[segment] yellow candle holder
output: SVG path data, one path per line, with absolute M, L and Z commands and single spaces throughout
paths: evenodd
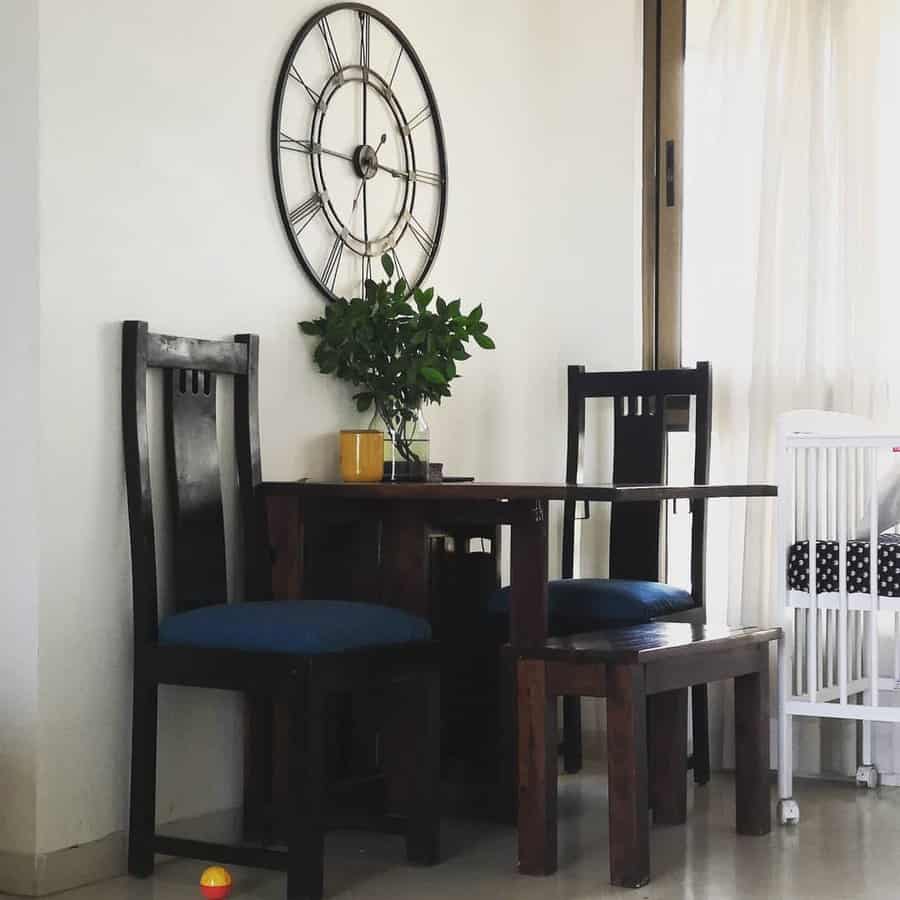
M 340 469 L 343 482 L 377 482 L 382 480 L 384 468 L 383 442 L 384 438 L 382 431 L 368 429 L 349 429 L 340 431 Z

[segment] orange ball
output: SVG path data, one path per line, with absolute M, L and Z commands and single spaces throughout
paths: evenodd
M 209 900 L 223 900 L 230 895 L 232 888 L 232 879 L 227 869 L 219 866 L 215 866 L 205 869 L 200 879 L 200 889 L 203 896 Z

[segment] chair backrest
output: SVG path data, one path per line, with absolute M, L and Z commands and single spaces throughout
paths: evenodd
M 258 413 L 258 336 L 248 334 L 236 335 L 233 341 L 210 341 L 150 333 L 146 321 L 123 322 L 122 369 L 122 407 L 125 462 L 131 542 L 135 641 L 136 648 L 157 640 L 158 610 L 157 568 L 150 467 L 150 438 L 148 425 L 147 370 L 163 369 L 164 386 L 165 463 L 170 492 L 175 604 L 178 612 L 223 601 L 227 598 L 225 536 L 220 460 L 216 426 L 216 376 L 234 376 L 234 435 L 243 541 L 245 596 L 256 599 L 268 594 L 260 544 L 259 511 L 255 489 L 261 478 Z
M 699 362 L 696 368 L 688 369 L 612 372 L 586 372 L 583 366 L 568 366 L 568 418 L 566 483 L 579 483 L 582 475 L 586 399 L 607 398 L 613 400 L 613 482 L 620 484 L 652 484 L 665 482 L 667 433 L 665 411 L 667 398 L 695 398 L 694 484 L 708 483 L 711 421 L 711 371 L 708 362 Z M 612 504 L 609 557 L 610 577 L 658 581 L 661 531 L 661 502 Z M 706 500 L 692 501 L 691 590 L 696 605 L 702 605 L 704 598 L 704 561 L 706 537 Z M 564 509 L 562 574 L 565 579 L 574 573 L 575 502 L 568 502 Z

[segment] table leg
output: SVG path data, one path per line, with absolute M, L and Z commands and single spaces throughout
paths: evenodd
M 417 504 L 406 502 L 385 505 L 382 521 L 381 556 L 381 571 L 382 575 L 381 602 L 427 619 L 431 619 L 427 522 L 423 511 Z M 394 812 L 404 812 L 413 802 L 414 785 L 412 775 L 416 768 L 416 735 L 421 726 L 414 721 L 420 710 L 415 701 L 405 702 L 405 691 L 415 690 L 415 686 L 397 685 L 392 693 L 391 708 L 383 726 L 382 739 L 382 762 L 387 782 L 387 807 Z
M 518 856 L 520 873 L 528 875 L 551 875 L 557 870 L 557 741 L 556 698 L 548 694 L 545 662 L 539 660 L 523 660 L 518 663 L 518 760 Z
M 679 825 L 685 823 L 687 814 L 687 720 L 688 688 L 654 694 L 647 698 L 649 742 L 649 791 L 654 823 L 664 825 Z
M 510 584 L 510 642 L 515 645 L 532 645 L 542 643 L 548 636 L 548 506 L 546 502 L 518 503 L 511 528 Z
M 381 555 L 382 589 L 381 601 L 385 604 L 430 619 L 430 591 L 428 537 L 428 526 L 424 511 L 415 504 L 407 502 L 395 504 L 386 504 L 382 520 Z
M 607 734 L 609 797 L 609 842 L 610 876 L 613 885 L 638 888 L 649 881 L 649 836 L 645 684 L 643 666 L 610 664 L 607 668 Z
M 271 496 L 266 499 L 265 512 L 267 539 L 272 559 L 271 570 L 271 584 L 273 597 L 277 600 L 290 599 L 299 599 L 301 595 L 303 562 L 303 513 L 301 499 L 290 496 Z
M 771 829 L 771 815 L 769 793 L 769 662 L 768 644 L 762 644 L 759 650 L 759 671 L 735 678 L 734 712 L 735 716 L 736 810 L 736 826 L 738 834 L 755 835 L 767 834 Z

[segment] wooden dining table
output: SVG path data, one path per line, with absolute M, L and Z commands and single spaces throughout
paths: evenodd
M 690 499 L 775 497 L 777 490 L 773 484 L 644 485 L 470 482 L 347 483 L 336 481 L 299 481 L 262 482 L 260 491 L 264 501 L 268 538 L 272 556 L 272 579 L 274 598 L 295 599 L 303 597 L 304 583 L 303 535 L 313 520 L 354 521 L 380 521 L 380 567 L 379 602 L 401 606 L 409 612 L 428 615 L 429 587 L 427 540 L 429 529 L 466 525 L 509 525 L 511 531 L 510 554 L 510 642 L 516 646 L 543 642 L 548 633 L 548 504 L 552 501 L 588 501 L 618 503 Z
M 510 526 L 510 604 L 509 641 L 515 648 L 541 644 L 548 636 L 548 511 L 550 502 L 579 501 L 625 503 L 684 499 L 694 501 L 722 498 L 759 498 L 776 496 L 776 486 L 768 484 L 649 485 L 471 482 L 346 483 L 338 481 L 264 481 L 260 487 L 271 559 L 274 599 L 299 599 L 314 590 L 344 590 L 430 618 L 434 616 L 429 541 L 434 532 L 469 526 Z M 316 562 L 312 552 L 307 560 L 303 553 L 312 533 L 319 535 L 318 548 L 329 548 L 329 541 L 321 536 L 330 530 L 338 535 L 330 543 L 328 570 L 310 578 Z M 351 548 L 341 546 L 342 536 L 359 527 L 369 527 L 371 540 Z M 513 798 L 515 777 L 508 764 L 499 768 L 507 784 L 500 792 Z M 514 719 L 506 727 L 514 747 Z

